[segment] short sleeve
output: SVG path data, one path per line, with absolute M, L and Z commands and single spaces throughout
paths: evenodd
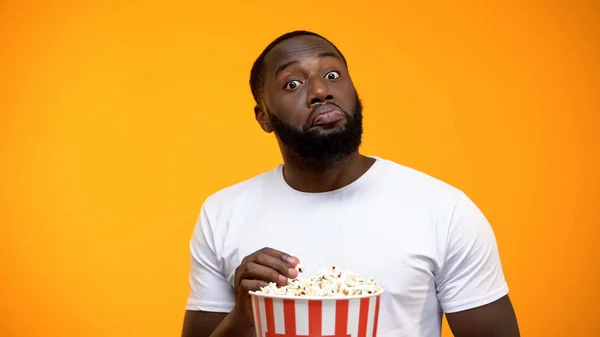
M 202 207 L 200 214 L 194 229 L 190 244 L 191 257 L 190 286 L 190 292 L 186 306 L 187 310 L 197 311 L 198 310 L 214 312 L 230 312 L 234 306 L 235 300 L 234 289 L 228 281 L 221 269 L 218 262 L 218 257 L 216 253 L 214 232 L 211 226 L 210 219 L 207 210 L 206 202 Z
M 470 309 L 490 303 L 500 298 L 508 293 L 508 286 L 504 277 L 495 236 L 489 222 L 477 206 L 466 196 L 462 194 L 456 204 L 448 229 L 444 261 L 435 279 L 439 301 L 444 312 L 449 313 Z

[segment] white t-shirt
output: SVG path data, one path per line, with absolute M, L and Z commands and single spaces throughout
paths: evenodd
M 508 287 L 504 277 L 494 234 L 488 221 L 474 203 L 461 191 L 433 177 L 385 159 L 374 157 L 376 161 L 370 169 L 356 181 L 340 189 L 322 193 L 305 193 L 293 189 L 284 180 L 281 165 L 272 170 L 214 193 L 204 203 L 191 240 L 191 290 L 186 309 L 229 313 L 235 303 L 233 286 L 235 269 L 244 257 L 263 247 L 270 247 L 298 257 L 306 270 L 303 274 L 309 277 L 320 269 L 334 265 L 355 272 L 362 278 L 375 278 L 385 290 L 381 300 L 378 336 L 440 337 L 442 312 L 451 313 L 487 304 L 507 294 Z

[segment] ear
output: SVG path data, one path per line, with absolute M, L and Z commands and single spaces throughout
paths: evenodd
M 255 117 L 257 121 L 261 127 L 265 132 L 269 133 L 273 132 L 273 129 L 271 125 L 270 121 L 264 108 L 261 104 L 258 104 L 254 107 Z

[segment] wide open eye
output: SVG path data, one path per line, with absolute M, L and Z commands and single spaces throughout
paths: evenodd
M 326 79 L 333 80 L 339 78 L 340 74 L 336 71 L 329 71 L 325 76 Z
M 285 85 L 284 89 L 292 90 L 298 87 L 301 83 L 300 81 L 296 80 L 292 80 Z

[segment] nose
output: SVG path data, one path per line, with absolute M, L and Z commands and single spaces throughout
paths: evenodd
M 317 77 L 318 78 L 313 79 L 309 88 L 307 96 L 307 102 L 309 107 L 315 104 L 322 103 L 333 99 L 331 92 L 326 82 L 322 79 Z

